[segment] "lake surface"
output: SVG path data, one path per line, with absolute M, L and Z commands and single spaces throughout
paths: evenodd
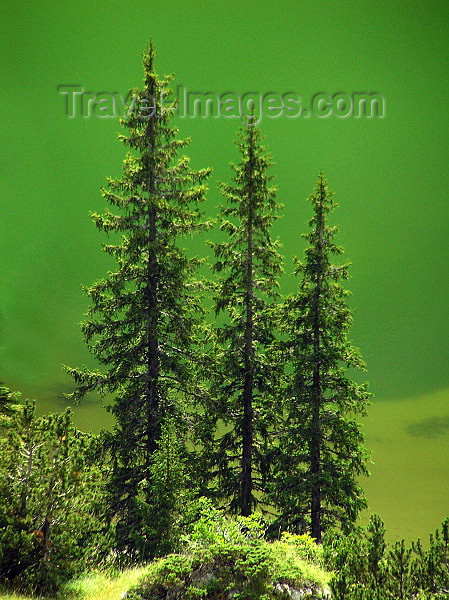
M 362 482 L 368 500 L 370 513 L 377 512 L 384 519 L 389 540 L 395 540 L 403 537 L 408 541 L 415 540 L 419 537 L 427 541 L 428 534 L 439 526 L 445 517 L 449 515 L 448 505 L 449 459 L 449 388 L 415 397 L 376 402 L 369 410 L 369 415 L 365 422 L 366 445 L 373 451 L 373 464 L 370 469 L 371 476 Z

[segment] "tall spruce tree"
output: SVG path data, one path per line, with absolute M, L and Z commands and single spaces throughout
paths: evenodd
M 277 217 L 278 206 L 274 187 L 270 186 L 271 177 L 266 174 L 271 163 L 265 147 L 261 145 L 261 133 L 252 123 L 252 117 L 248 117 L 236 143 L 242 157 L 239 165 L 231 165 L 234 172 L 231 184 L 221 184 L 221 191 L 227 200 L 226 206 L 221 207 L 221 231 L 227 234 L 229 240 L 212 244 L 216 259 L 213 269 L 219 276 L 216 285 L 215 310 L 220 319 L 216 331 L 216 355 L 217 373 L 211 389 L 214 404 L 209 411 L 216 423 L 220 423 L 219 432 L 206 446 L 206 452 L 212 463 L 210 472 L 216 475 L 215 483 L 218 496 L 230 505 L 230 510 L 245 516 L 250 514 L 257 502 L 255 492 L 262 491 L 267 470 L 266 453 L 270 415 L 269 399 L 272 395 L 275 368 L 268 363 L 264 350 L 273 340 L 274 334 L 269 314 L 270 304 L 277 295 L 278 284 L 277 278 L 281 271 L 281 261 L 278 251 L 279 244 L 271 238 L 270 228 Z
M 307 530 L 320 543 L 323 530 L 334 525 L 344 526 L 354 521 L 358 513 L 366 505 L 357 477 L 368 474 L 366 465 L 369 455 L 363 444 L 363 437 L 355 417 L 364 414 L 369 396 L 366 385 L 360 385 L 348 378 L 346 368 L 365 369 L 358 351 L 347 338 L 353 314 L 345 301 L 349 293 L 339 282 L 348 278 L 348 264 L 334 264 L 332 257 L 341 255 L 343 250 L 333 242 L 337 228 L 328 224 L 328 216 L 335 207 L 324 176 L 320 173 L 314 192 L 309 198 L 315 214 L 310 222 L 311 231 L 303 236 L 308 242 L 303 263 L 296 261 L 296 274 L 301 277 L 298 293 L 287 299 L 282 310 L 281 329 L 283 335 L 281 360 L 286 364 L 287 385 L 285 389 L 284 419 L 281 429 L 275 462 L 275 475 L 272 498 L 279 511 L 277 526 L 301 532 Z
M 104 369 L 96 371 L 86 369 L 69 369 L 78 387 L 73 396 L 77 399 L 94 390 L 112 399 L 111 411 L 116 419 L 115 431 L 103 437 L 112 457 L 112 475 L 109 488 L 111 514 L 117 522 L 117 544 L 130 559 L 143 559 L 168 550 L 167 544 L 161 549 L 160 540 L 166 538 L 168 501 L 155 492 L 155 457 L 168 447 L 164 428 L 168 418 L 171 427 L 185 415 L 178 407 L 184 397 L 189 404 L 195 396 L 193 368 L 195 363 L 195 338 L 200 321 L 200 285 L 193 280 L 200 260 L 188 257 L 182 247 L 182 238 L 208 226 L 198 209 L 198 204 L 204 200 L 209 169 L 192 171 L 187 157 L 177 155 L 190 141 L 177 139 L 177 129 L 169 124 L 176 104 L 171 99 L 170 76 L 159 78 L 154 69 L 155 51 L 151 43 L 143 56 L 144 88 L 132 90 L 127 116 L 120 121 L 129 133 L 118 137 L 131 151 L 126 155 L 122 179 L 108 179 L 108 188 L 102 190 L 103 197 L 117 210 L 92 215 L 98 230 L 121 235 L 121 240 L 104 246 L 104 250 L 116 260 L 118 269 L 86 290 L 92 304 L 82 328 L 88 347 Z M 179 482 L 176 464 L 166 469 L 165 476 Z M 184 422 L 177 434 L 177 444 L 186 430 Z M 178 445 L 172 457 L 180 455 Z M 158 498 L 166 504 L 158 507 Z M 162 509 L 164 520 L 158 517 Z

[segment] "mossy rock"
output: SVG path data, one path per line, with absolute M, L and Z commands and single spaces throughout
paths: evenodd
M 296 536 L 285 534 L 281 540 L 270 543 L 262 539 L 251 539 L 237 542 L 224 540 L 206 545 L 191 545 L 184 554 L 173 554 L 158 560 L 150 564 L 137 586 L 126 594 L 127 600 L 312 600 L 328 597 L 327 584 L 330 576 L 321 567 L 321 551 L 308 536 Z

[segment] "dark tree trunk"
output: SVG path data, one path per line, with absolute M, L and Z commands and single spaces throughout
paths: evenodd
M 158 328 L 159 314 L 158 291 L 159 268 L 156 249 L 158 232 L 157 227 L 157 211 L 155 205 L 150 205 L 148 212 L 148 222 L 147 220 L 149 251 L 147 270 L 146 294 L 148 315 L 147 328 L 147 367 L 145 396 L 146 406 L 146 437 L 147 467 L 153 454 L 157 448 L 157 442 L 160 436 L 161 425 L 160 421 L 159 374 L 159 351 Z M 156 177 L 154 165 L 152 161 L 149 165 L 149 193 L 151 202 L 156 192 Z M 148 129 L 151 148 L 155 146 L 155 135 L 154 118 L 149 118 Z M 154 95 L 154 90 L 150 91 L 150 97 Z
M 252 473 L 253 433 L 253 319 L 252 302 L 251 298 L 252 294 L 252 283 L 250 279 L 247 285 L 247 294 L 249 298 L 246 309 L 245 340 L 245 369 L 243 395 L 243 441 L 241 471 L 241 513 L 244 517 L 250 515 L 252 511 L 252 492 L 253 488 Z
M 49 558 L 49 549 L 50 547 L 49 543 L 50 525 L 50 521 L 47 514 L 44 521 L 44 522 L 41 528 L 42 534 L 42 544 L 43 558 L 46 562 Z
M 321 459 L 320 450 L 321 442 L 320 419 L 320 378 L 319 369 L 315 369 L 313 376 L 313 386 L 312 401 L 313 405 L 312 420 L 311 424 L 312 428 L 312 432 L 310 446 L 311 474 L 312 479 L 311 500 L 311 536 L 316 539 L 317 543 L 321 543 L 321 534 L 322 530 L 321 523 Z
M 253 373 L 254 363 L 253 335 L 253 233 L 252 177 L 252 172 L 250 173 L 249 204 L 247 242 L 246 305 L 246 313 L 244 343 L 244 364 L 245 372 L 244 377 L 243 400 L 243 436 L 241 470 L 241 494 L 240 511 L 243 516 L 249 516 L 252 511 L 252 499 L 253 487 L 252 470 L 253 448 L 253 395 L 254 377 Z M 252 150 L 250 146 L 250 168 L 252 169 Z
M 317 543 L 321 543 L 322 525 L 321 486 L 321 438 L 322 434 L 320 417 L 321 409 L 322 391 L 320 367 L 321 367 L 320 348 L 320 327 L 321 323 L 320 306 L 320 299 L 322 291 L 322 286 L 323 268 L 321 256 L 323 228 L 323 217 L 322 210 L 319 210 L 317 226 L 319 239 L 318 242 L 318 250 L 319 261 L 316 267 L 315 296 L 313 310 L 313 343 L 314 365 L 311 400 L 312 402 L 312 418 L 311 425 L 312 429 L 310 441 L 310 460 L 312 484 L 311 489 L 311 536 L 316 539 Z
M 158 266 L 155 248 L 157 238 L 156 215 L 156 211 L 153 206 L 149 212 L 149 240 L 150 246 L 147 275 L 147 284 L 148 318 L 147 334 L 148 338 L 147 345 L 147 382 L 146 391 L 147 437 L 147 451 L 149 460 L 157 447 L 157 441 L 160 435 L 159 392 L 158 380 L 159 376 L 159 345 L 157 333 L 158 317 Z

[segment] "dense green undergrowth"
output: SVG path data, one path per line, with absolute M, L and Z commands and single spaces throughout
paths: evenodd
M 292 592 L 301 593 L 304 600 L 324 597 L 330 576 L 324 569 L 323 548 L 317 545 L 309 535 L 293 535 L 285 532 L 279 540 L 269 541 L 265 539 L 265 525 L 259 516 L 228 518 L 220 510 L 214 509 L 209 501 L 203 500 L 200 517 L 186 534 L 181 551 L 153 561 L 145 567 L 125 570 L 115 577 L 100 573 L 94 573 L 77 578 L 64 585 L 57 594 L 57 598 L 73 598 L 77 600 L 112 600 L 125 596 L 130 600 L 156 600 L 164 598 L 217 600 L 231 597 L 235 600 L 262 600 L 290 598 Z M 5 596 L 5 600 L 13 600 L 13 596 Z
M 146 565 L 120 571 L 96 571 L 84 574 L 64 584 L 52 598 L 74 600 L 191 600 L 286 600 L 293 597 L 308 600 L 331 598 L 335 600 L 446 600 L 449 596 L 449 519 L 444 521 L 441 528 L 431 535 L 426 547 L 419 541 L 407 546 L 402 539 L 390 546 L 385 542 L 385 529 L 380 517 L 374 516 L 367 527 L 356 527 L 344 535 L 333 533 L 327 535 L 322 545 L 317 545 L 309 535 L 282 534 L 278 540 L 266 540 L 264 523 L 259 516 L 231 518 L 213 507 L 209 501 L 203 500 L 199 518 L 186 533 L 180 551 L 155 560 Z M 0 590 L 0 600 L 32 600 L 38 597 L 21 595 L 12 588 Z
M 366 528 L 356 527 L 345 536 L 329 534 L 324 545 L 324 560 L 327 567 L 333 571 L 330 584 L 333 600 L 447 600 L 449 596 L 449 518 L 444 521 L 441 528 L 430 535 L 428 546 L 424 547 L 420 540 L 414 542 L 408 547 L 402 539 L 390 546 L 386 545 L 384 524 L 378 516 L 374 515 Z

